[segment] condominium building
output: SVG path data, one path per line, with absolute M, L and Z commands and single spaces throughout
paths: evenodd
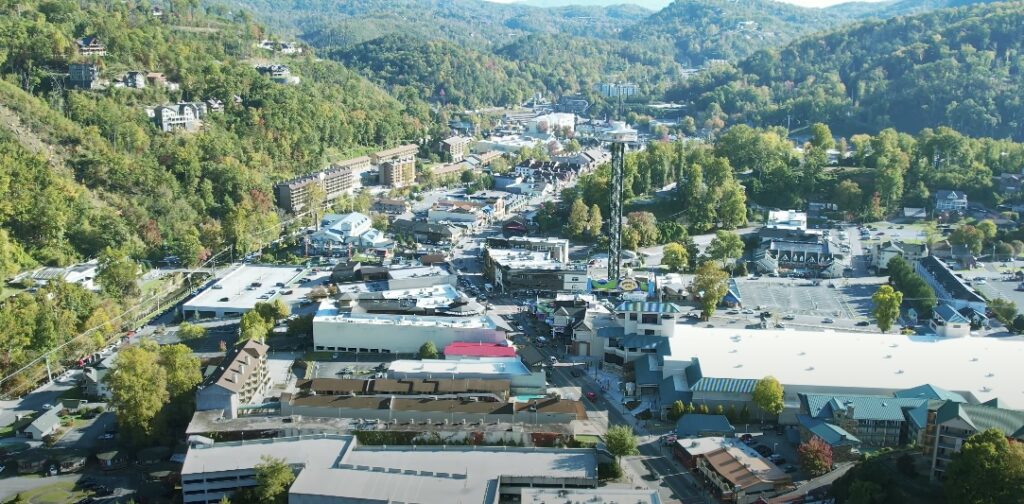
M 294 213 L 306 208 L 311 190 L 318 185 L 322 188 L 325 203 L 332 201 L 354 190 L 359 184 L 359 174 L 370 168 L 370 157 L 363 156 L 332 164 L 327 168 L 321 171 L 308 174 L 275 184 L 274 189 L 278 206 L 286 211 Z
M 996 429 L 1009 438 L 1020 442 L 1024 441 L 1024 411 L 1007 409 L 997 407 L 998 401 L 993 400 L 979 405 L 966 404 L 949 400 L 940 406 L 933 417 L 935 438 L 932 453 L 932 462 L 931 479 L 941 480 L 954 454 L 960 451 L 965 441 L 973 435 L 988 429 Z
M 450 162 L 457 163 L 463 160 L 473 140 L 473 137 L 453 136 L 440 142 L 440 151 L 446 156 Z
M 381 184 L 392 187 L 401 187 L 411 184 L 415 181 L 415 158 L 418 151 L 418 146 L 414 144 L 407 144 L 395 148 L 384 150 L 374 153 L 370 157 L 372 163 L 379 166 Z
M 270 384 L 270 379 L 267 367 L 267 356 L 268 346 L 255 340 L 250 340 L 225 358 L 225 362 L 209 380 L 198 388 L 196 395 L 196 410 L 223 410 L 226 418 L 236 418 L 239 407 L 262 399 Z

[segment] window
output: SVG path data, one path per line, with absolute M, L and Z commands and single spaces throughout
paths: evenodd
M 648 329 L 644 331 L 644 334 L 647 335 L 651 336 L 655 335 L 655 330 Z
M 635 313 L 630 313 L 629 316 L 629 320 L 634 321 L 638 320 L 637 319 L 637 314 Z
M 644 324 L 658 324 L 658 314 L 643 314 L 640 321 Z

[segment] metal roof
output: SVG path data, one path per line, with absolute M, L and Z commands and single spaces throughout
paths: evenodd
M 894 396 L 898 398 L 913 398 L 948 401 L 949 400 L 964 403 L 968 402 L 962 395 L 931 384 L 924 384 L 919 386 L 896 392 Z
M 620 312 L 664 313 L 681 313 L 682 309 L 677 305 L 673 303 L 649 302 L 624 302 L 617 306 L 615 311 Z
M 695 392 L 717 392 L 740 393 L 752 393 L 756 385 L 759 380 L 755 379 L 723 378 L 709 378 L 705 377 L 697 380 L 690 388 Z
M 979 432 L 990 428 L 997 429 L 1009 437 L 1024 441 L 1024 411 L 1012 410 L 982 405 L 970 405 L 948 401 L 937 410 L 936 423 L 941 424 L 956 418 L 959 418 L 966 422 Z
M 707 433 L 718 435 L 725 433 L 734 433 L 735 429 L 724 415 L 688 413 L 679 418 L 676 424 L 676 433 L 679 438 L 690 437 L 700 437 Z
M 840 427 L 818 419 L 812 418 L 806 415 L 798 415 L 797 419 L 801 426 L 805 428 L 813 434 L 821 439 L 831 447 L 850 445 L 858 445 L 862 442 L 856 437 L 844 429 Z
M 865 395 L 852 395 L 840 396 L 824 394 L 799 394 L 802 405 L 806 405 L 806 410 L 811 417 L 822 419 L 831 419 L 838 413 L 853 410 L 852 417 L 857 420 L 876 420 L 905 421 L 903 409 L 919 407 L 923 403 L 927 404 L 927 399 L 899 398 L 885 396 Z

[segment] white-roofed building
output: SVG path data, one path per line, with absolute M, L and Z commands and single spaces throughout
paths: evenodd
M 496 503 L 501 498 L 519 496 L 523 489 L 532 487 L 593 489 L 597 487 L 597 452 L 591 449 L 498 448 L 453 446 L 441 447 L 359 447 L 353 436 L 315 436 L 197 445 L 189 449 L 182 470 L 183 499 L 185 503 L 214 503 L 238 489 L 255 486 L 255 467 L 264 456 L 283 458 L 298 474 L 289 491 L 289 503 L 296 504 L 391 502 L 415 502 L 421 504 L 447 504 L 455 502 Z
M 1003 407 L 1024 409 L 1024 381 L 1020 380 L 1019 366 L 1024 360 L 1024 341 L 978 337 L 951 338 L 823 331 L 815 332 L 690 327 L 679 329 L 676 336 L 668 339 L 669 347 L 663 356 L 662 376 L 686 375 L 695 402 L 710 405 L 749 401 L 750 393 L 756 381 L 768 375 L 776 377 L 785 389 L 786 422 L 799 409 L 799 393 L 864 394 L 888 395 L 926 383 L 963 394 L 971 402 L 982 402 L 997 398 Z
M 342 312 L 329 301 L 324 301 L 313 319 L 313 340 L 316 351 L 339 351 L 369 353 L 416 353 L 423 344 L 430 340 L 439 349 L 457 341 L 504 343 L 506 339 L 506 327 L 488 316 L 427 316 L 381 313 L 362 313 Z
M 351 248 L 359 250 L 374 248 L 384 248 L 389 247 L 394 243 L 383 235 L 384 233 L 372 227 L 372 219 L 367 215 L 357 212 L 346 214 L 327 214 L 322 221 L 320 230 L 309 236 L 308 241 L 311 254 L 336 255 L 346 253 Z
M 502 379 L 510 381 L 513 393 L 544 392 L 546 388 L 546 373 L 542 370 L 534 372 L 517 357 L 486 357 L 482 358 L 445 360 L 435 359 L 413 360 L 396 360 L 389 365 L 388 372 L 389 377 L 401 379 L 416 378 L 428 379 L 435 378 L 466 379 Z
M 303 273 L 290 266 L 272 266 L 243 264 L 223 277 L 182 305 L 182 313 L 185 318 L 202 317 L 239 317 L 253 308 L 257 302 L 269 302 L 279 296 L 282 289 L 295 282 Z
M 796 230 L 807 230 L 807 213 L 793 210 L 770 210 L 768 216 L 768 218 L 764 226 L 766 228 Z

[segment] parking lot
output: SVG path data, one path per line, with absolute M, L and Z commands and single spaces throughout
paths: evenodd
M 823 280 L 816 286 L 810 280 L 798 279 L 763 277 L 759 279 L 736 279 L 744 307 L 771 311 L 780 315 L 806 316 L 837 319 L 862 320 L 869 317 L 872 305 L 870 298 L 879 285 L 862 281 L 852 282 L 845 279 Z M 885 279 L 879 278 L 877 282 L 882 283 Z

